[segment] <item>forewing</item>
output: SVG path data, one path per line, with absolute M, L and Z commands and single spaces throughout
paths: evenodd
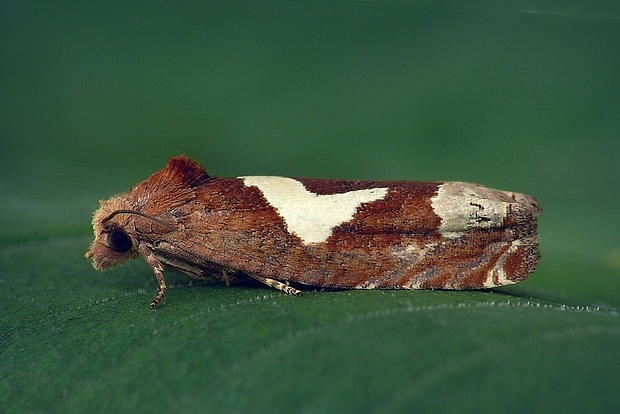
M 348 288 L 416 288 L 475 289 L 513 283 L 526 277 L 537 262 L 536 201 L 528 196 L 489 189 L 468 183 L 379 182 L 304 179 L 278 182 L 279 177 L 244 177 L 211 181 L 196 189 L 197 198 L 174 211 L 180 230 L 170 234 L 158 244 L 159 255 L 190 267 L 189 271 L 218 272 L 232 269 L 280 280 L 318 286 Z

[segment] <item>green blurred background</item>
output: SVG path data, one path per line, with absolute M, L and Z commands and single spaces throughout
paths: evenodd
M 0 350 L 0 412 L 159 411 L 185 410 L 250 412 L 273 411 L 339 412 L 477 409 L 483 411 L 620 411 L 620 218 L 620 6 L 616 1 L 474 2 L 466 7 L 444 0 L 436 2 L 313 1 L 309 2 L 220 1 L 194 2 L 3 2 L 0 6 Z M 261 174 L 370 179 L 459 180 L 535 195 L 541 200 L 541 264 L 527 282 L 490 292 L 310 292 L 296 299 L 258 287 L 198 286 L 175 272 L 166 272 L 172 286 L 164 306 L 153 312 L 147 306 L 157 287 L 146 264 L 140 262 L 98 274 L 82 257 L 91 239 L 90 219 L 98 200 L 128 189 L 180 153 L 200 161 L 211 174 L 225 176 Z

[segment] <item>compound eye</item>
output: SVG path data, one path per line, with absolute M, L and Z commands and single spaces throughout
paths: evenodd
M 107 236 L 107 242 L 109 247 L 115 251 L 121 253 L 127 252 L 132 246 L 132 242 L 130 238 L 124 230 L 124 229 L 116 227 L 112 229 Z

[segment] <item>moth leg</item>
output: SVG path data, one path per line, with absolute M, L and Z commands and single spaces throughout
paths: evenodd
M 225 282 L 226 286 L 230 286 L 232 284 L 237 283 L 241 280 L 233 275 L 235 274 L 226 270 L 222 270 L 219 276 L 224 282 Z
M 163 276 L 163 266 L 161 263 L 149 249 L 142 244 L 138 244 L 138 248 L 140 252 L 147 262 L 152 269 L 155 275 L 158 282 L 159 288 L 158 293 L 151 303 L 150 306 L 151 309 L 155 308 L 163 299 L 165 295 L 167 288 L 165 280 Z
M 301 296 L 301 291 L 290 286 L 277 280 L 271 278 L 263 277 L 259 275 L 254 274 L 250 274 L 251 277 L 263 283 L 268 286 L 289 294 L 297 296 Z

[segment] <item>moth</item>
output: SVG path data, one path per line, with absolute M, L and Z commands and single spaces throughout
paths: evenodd
M 516 283 L 533 272 L 538 260 L 537 216 L 540 210 L 537 200 L 527 195 L 491 189 L 475 184 L 461 182 L 363 181 L 328 179 L 299 179 L 264 176 L 221 178 L 208 175 L 202 166 L 182 155 L 170 159 L 166 166 L 124 194 L 102 201 L 93 216 L 94 239 L 86 255 L 96 269 L 107 269 L 142 255 L 154 272 L 160 289 L 150 305 L 154 309 L 166 295 L 165 265 L 198 279 L 219 279 L 228 284 L 251 279 L 290 294 L 299 295 L 301 285 L 346 289 L 485 289 Z

